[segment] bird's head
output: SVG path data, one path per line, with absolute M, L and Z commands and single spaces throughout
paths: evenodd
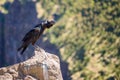
M 45 28 L 49 28 L 53 26 L 55 23 L 55 21 L 53 20 L 49 21 L 47 20 L 43 22 L 42 21 L 42 26 Z

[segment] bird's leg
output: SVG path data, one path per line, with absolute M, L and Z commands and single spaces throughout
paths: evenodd
M 39 46 L 35 44 L 34 43 L 34 48 L 39 48 Z
M 42 48 L 35 44 L 34 47 L 36 49 L 40 50 L 40 52 L 43 52 L 44 50 Z M 44 55 L 44 60 L 48 59 L 47 53 L 45 51 L 44 53 L 45 57 Z
M 33 45 L 35 49 L 35 50 L 39 50 L 39 46 L 35 44 Z M 40 49 L 40 51 L 41 51 L 41 50 Z
M 39 52 L 42 52 L 42 48 L 35 44 L 34 47 L 36 49 L 41 51 Z

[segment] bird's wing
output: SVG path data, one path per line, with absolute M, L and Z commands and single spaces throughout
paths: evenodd
M 33 29 L 31 30 L 26 34 L 22 40 L 22 41 L 26 42 L 24 41 L 29 41 L 31 38 L 35 36 L 36 32 L 36 31 L 37 30 Z

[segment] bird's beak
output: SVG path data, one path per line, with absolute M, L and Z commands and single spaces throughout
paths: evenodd
M 50 21 L 51 24 L 54 25 L 55 24 L 55 20 Z

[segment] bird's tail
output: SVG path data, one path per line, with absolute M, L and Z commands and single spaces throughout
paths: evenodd
M 26 49 L 28 47 L 27 46 L 23 47 L 23 48 L 20 54 L 22 55 Z
M 20 51 L 22 48 L 22 46 L 18 48 L 17 51 Z
M 19 53 L 22 55 L 26 49 L 28 45 L 23 45 L 21 46 L 16 50 L 19 51 L 22 49 L 23 50 Z

